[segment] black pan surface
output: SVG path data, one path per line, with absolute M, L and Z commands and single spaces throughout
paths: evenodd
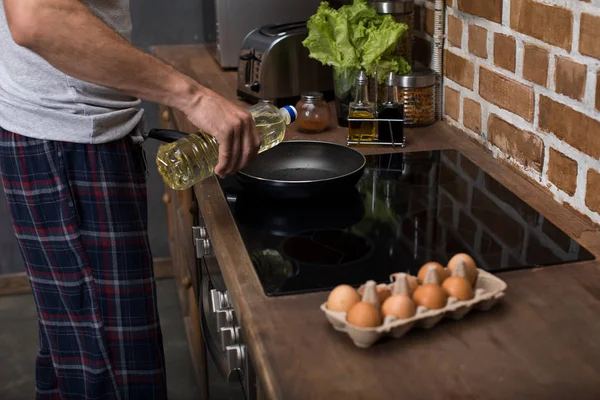
M 325 142 L 297 140 L 299 141 L 285 141 L 273 148 L 260 154 L 245 168 L 237 174 L 238 179 L 245 189 L 271 196 L 290 198 L 314 197 L 348 189 L 357 183 L 363 174 L 366 162 L 365 157 L 359 152 L 346 146 Z

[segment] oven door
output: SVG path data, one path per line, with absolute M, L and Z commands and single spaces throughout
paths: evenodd
M 218 392 L 222 398 L 225 394 L 227 399 L 247 399 L 254 400 L 256 396 L 256 381 L 254 373 L 233 308 L 231 304 L 215 257 L 206 254 L 200 261 L 199 309 L 202 333 L 207 350 L 213 363 L 208 363 L 208 370 L 209 392 Z

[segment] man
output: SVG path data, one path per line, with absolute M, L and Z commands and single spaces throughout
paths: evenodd
M 144 399 L 166 399 L 165 368 L 151 257 L 147 234 L 146 175 L 142 146 L 142 111 L 138 109 L 140 98 L 180 109 L 198 128 L 217 137 L 220 153 L 216 174 L 223 176 L 243 168 L 258 149 L 260 141 L 250 114 L 153 57 L 134 48 L 129 42 L 131 27 L 128 0 L 0 0 L 0 170 L 13 224 L 32 288 L 39 316 L 39 352 L 36 362 L 36 399 Z

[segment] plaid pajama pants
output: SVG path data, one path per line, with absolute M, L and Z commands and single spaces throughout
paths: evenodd
M 166 381 L 163 350 L 150 248 L 147 232 L 146 173 L 142 147 L 128 138 L 105 144 L 91 145 L 32 139 L 0 129 L 0 173 L 11 213 L 11 218 L 32 289 L 39 317 L 39 351 L 36 362 L 36 392 L 38 400 L 74 399 L 133 400 L 166 399 Z

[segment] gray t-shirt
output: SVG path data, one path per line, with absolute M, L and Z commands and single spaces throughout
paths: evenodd
M 79 80 L 60 72 L 37 54 L 16 44 L 13 40 L 7 23 L 3 1 L 0 0 L 0 126 L 6 130 L 26 136 L 35 138 L 80 143 L 103 143 L 119 139 L 131 133 L 138 139 L 142 129 L 143 111 L 139 108 L 140 100 L 117 90 Z M 131 24 L 129 0 L 82 0 L 85 5 L 97 16 L 128 41 L 131 36 Z

